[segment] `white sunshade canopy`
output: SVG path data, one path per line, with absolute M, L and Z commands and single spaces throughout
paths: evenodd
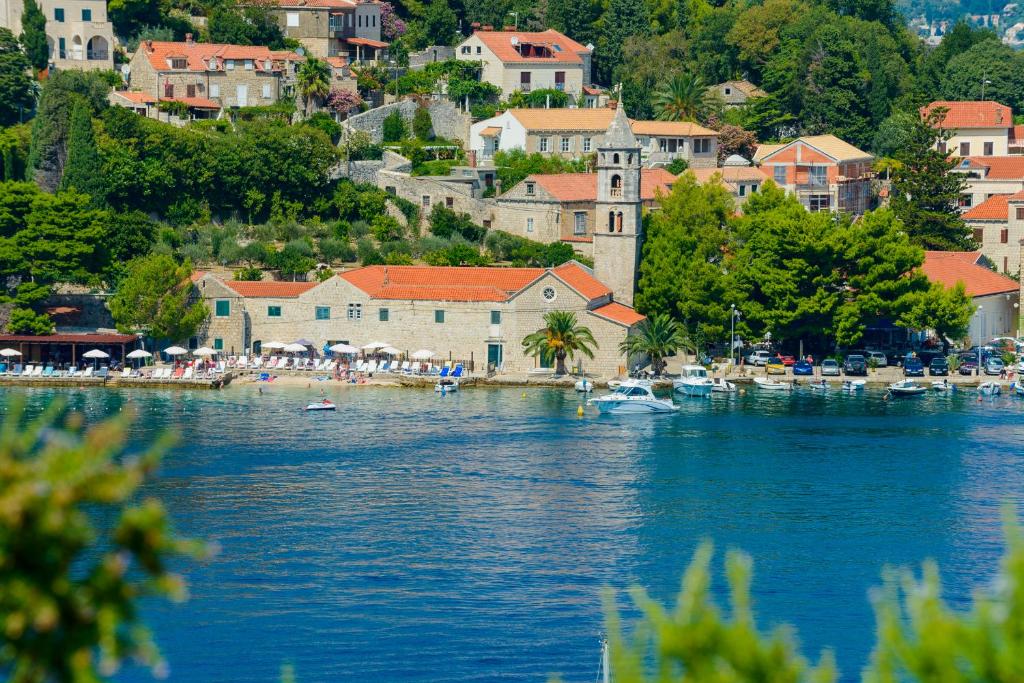
M 81 355 L 83 358 L 98 359 L 104 358 L 108 358 L 109 354 L 101 350 L 97 349 L 93 349 Z
M 275 350 L 279 350 L 284 349 L 286 345 L 284 343 L 275 341 L 270 341 L 261 345 L 263 349 Z
M 388 346 L 383 348 L 379 349 L 379 352 L 388 355 L 392 355 L 390 356 L 401 354 L 400 350 L 390 346 Z
M 284 346 L 282 350 L 289 353 L 300 353 L 305 352 L 308 350 L 306 346 L 297 343 L 293 343 Z
M 126 358 L 133 359 L 147 358 L 152 356 L 152 353 L 142 349 L 137 349 L 127 354 Z
M 14 349 L 9 348 L 5 348 L 0 351 L 0 356 L 6 357 L 10 357 L 21 356 L 22 354 L 21 352 Z
M 169 347 L 163 351 L 166 355 L 175 356 L 182 355 L 188 353 L 187 349 L 183 348 L 179 346 L 173 346 Z
M 334 344 L 336 345 L 330 346 L 328 350 L 334 353 L 345 354 L 354 354 L 359 352 L 358 348 L 351 345 L 345 344 Z
M 211 348 L 207 347 L 201 347 L 191 352 L 196 356 L 212 356 L 219 352 Z
M 372 342 L 365 345 L 361 349 L 368 350 L 375 350 L 384 348 L 389 347 L 389 344 L 382 342 Z
M 436 354 L 432 351 L 427 349 L 421 349 L 416 351 L 411 355 L 412 359 L 417 360 L 428 360 L 435 357 Z

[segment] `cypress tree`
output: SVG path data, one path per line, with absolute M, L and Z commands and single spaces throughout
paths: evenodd
M 72 109 L 69 124 L 66 161 L 60 186 L 62 190 L 72 189 L 90 196 L 92 205 L 97 206 L 104 204 L 102 164 L 95 142 L 90 109 L 84 101 L 76 101 Z
M 46 19 L 38 4 L 33 0 L 24 0 L 24 11 L 22 17 L 22 24 L 23 32 L 20 37 L 21 42 L 32 66 L 38 70 L 46 68 L 48 61 L 48 55 L 49 51 L 45 31 Z

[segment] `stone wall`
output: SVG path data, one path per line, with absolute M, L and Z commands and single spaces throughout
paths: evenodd
M 412 176 L 405 172 L 399 172 L 389 169 L 378 172 L 376 178 L 376 185 L 394 195 L 412 202 L 421 208 L 421 214 L 425 220 L 433 206 L 440 204 L 459 213 L 468 213 L 475 224 L 485 227 L 494 227 L 495 213 L 495 205 L 493 200 L 472 198 L 466 184 L 445 181 L 436 177 Z
M 374 108 L 364 112 L 351 116 L 342 123 L 343 127 L 349 130 L 360 131 L 367 133 L 374 144 L 380 144 L 383 140 L 383 125 L 384 119 L 395 111 L 399 111 L 403 118 L 410 124 L 419 105 L 413 100 L 403 100 L 395 103 Z
M 460 141 L 464 149 L 469 147 L 470 133 L 472 118 L 469 114 L 465 113 L 452 101 L 445 99 L 430 100 L 427 106 L 431 118 L 434 135 L 448 139 Z
M 349 117 L 342 125 L 349 130 L 362 131 L 368 134 L 373 143 L 380 144 L 383 140 L 383 120 L 395 111 L 399 112 L 410 128 L 414 115 L 420 105 L 415 99 L 404 99 L 397 102 L 383 105 Z M 460 111 L 457 105 L 448 100 L 431 100 L 425 104 L 431 116 L 432 125 L 435 135 L 442 137 L 461 141 L 464 145 L 468 145 L 471 116 Z
M 115 324 L 107 305 L 109 295 L 84 293 L 54 293 L 46 300 L 45 307 L 51 314 L 58 331 L 114 329 Z
M 448 46 L 430 46 L 421 51 L 409 53 L 409 68 L 415 70 L 424 68 L 428 64 L 436 62 L 451 60 L 455 58 L 455 48 Z

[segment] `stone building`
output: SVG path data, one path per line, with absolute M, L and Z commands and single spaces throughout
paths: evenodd
M 922 270 L 929 280 L 943 284 L 946 288 L 952 288 L 958 283 L 963 283 L 967 294 L 971 297 L 974 310 L 969 326 L 968 338 L 971 344 L 985 344 L 994 338 L 1004 336 L 1017 336 L 1020 322 L 1020 282 L 994 272 L 988 267 L 984 256 L 978 252 L 944 252 L 926 251 Z
M 383 341 L 407 353 L 423 348 L 432 349 L 440 358 L 461 361 L 480 373 L 489 365 L 504 372 L 525 372 L 539 365 L 537 360 L 523 354 L 521 339 L 542 327 L 544 313 L 555 310 L 575 312 L 580 323 L 590 328 L 598 343 L 595 360 L 584 360 L 586 370 L 605 377 L 623 374 L 627 361 L 618 351 L 619 343 L 644 319 L 630 307 L 615 300 L 611 289 L 580 263 L 570 262 L 552 269 L 482 267 L 372 266 L 341 273 L 322 283 L 254 282 L 225 281 L 207 273 L 195 278 L 196 291 L 208 304 L 212 315 L 192 344 L 209 346 L 227 353 L 260 352 L 263 344 L 270 341 L 288 343 L 304 337 L 320 347 L 341 342 L 361 346 L 372 341 Z
M 45 30 L 48 44 L 50 65 L 58 69 L 75 69 L 84 70 L 113 68 L 113 32 L 112 25 L 107 16 L 107 6 L 105 0 L 40 0 L 39 5 L 46 18 Z M 22 33 L 23 0 L 0 0 L 0 26 L 9 28 L 16 37 Z
M 926 120 L 937 108 L 945 110 L 935 126 L 950 135 L 949 139 L 938 142 L 936 146 L 939 150 L 963 158 L 974 156 L 1004 156 L 1008 154 L 1011 140 L 1015 131 L 1012 108 L 993 101 L 937 101 L 919 109 L 922 120 Z
M 754 99 L 767 96 L 767 92 L 746 80 L 734 80 L 721 83 L 711 87 L 711 90 L 717 94 L 728 108 L 743 106 Z
M 456 47 L 455 56 L 457 60 L 482 62 L 481 80 L 501 88 L 501 98 L 506 99 L 516 91 L 528 93 L 534 90 L 547 89 L 562 91 L 574 99 L 582 95 L 584 86 L 591 86 L 591 68 L 592 46 L 584 46 L 553 29 L 540 32 L 512 31 L 496 31 L 483 29 L 476 31 Z
M 969 157 L 961 160 L 953 171 L 965 175 L 967 186 L 959 201 L 961 209 L 965 212 L 991 198 L 999 194 L 1010 195 L 1024 190 L 1024 156 L 1014 156 Z
M 963 216 L 966 223 L 973 230 L 974 238 L 980 245 L 980 251 L 1000 272 L 1013 276 L 1018 275 L 1021 267 L 1020 254 L 1020 243 L 1024 236 L 1024 191 L 1011 194 L 998 194 L 990 197 L 980 204 L 969 209 Z
M 754 160 L 775 183 L 796 196 L 809 211 L 839 211 L 859 215 L 870 209 L 873 201 L 872 185 L 875 175 L 873 168 L 874 158 L 870 153 L 863 151 L 832 135 L 802 137 L 786 144 L 764 144 L 758 146 Z
M 299 41 L 311 55 L 320 58 L 340 56 L 346 57 L 349 63 L 371 63 L 385 59 L 388 43 L 381 40 L 380 3 L 370 0 L 277 0 L 269 5 L 268 9 L 280 25 L 285 36 Z
M 282 96 L 282 81 L 291 64 L 265 47 L 202 43 L 194 42 L 190 34 L 184 42 L 143 41 L 130 62 L 129 92 L 117 94 L 119 99 L 155 99 L 160 102 L 181 102 L 198 116 L 215 117 L 222 108 L 272 105 Z M 122 103 L 112 98 L 117 105 Z
M 742 207 L 751 196 L 762 188 L 768 177 L 761 169 L 754 167 L 746 160 L 737 156 L 728 158 L 722 168 L 712 168 L 690 169 L 686 172 L 692 173 L 699 183 L 704 184 L 715 180 L 731 194 L 737 208 Z

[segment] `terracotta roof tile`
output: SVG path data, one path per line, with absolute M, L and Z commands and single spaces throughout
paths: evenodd
M 413 300 L 464 301 L 504 301 L 545 273 L 543 268 L 396 266 L 369 266 L 340 274 L 341 278 L 375 298 Z
M 535 109 L 512 109 L 508 112 L 521 123 L 527 130 L 536 131 L 589 131 L 601 134 L 607 130 L 614 116 L 614 110 L 607 108 L 553 108 L 547 109 L 537 108 Z
M 110 334 L 59 334 L 34 336 L 30 335 L 0 335 L 0 343 L 5 344 L 12 342 L 41 343 L 67 343 L 103 345 L 110 345 L 131 344 L 138 341 L 138 337 L 134 335 Z
M 1024 180 L 1024 156 L 1016 155 L 1012 156 L 991 156 L 967 157 L 961 163 L 960 168 L 987 169 L 985 178 L 995 180 Z
M 381 41 L 364 38 L 353 37 L 345 39 L 348 44 L 368 47 L 377 48 L 385 48 L 389 46 L 389 43 Z
M 294 298 L 318 285 L 320 283 L 310 282 L 253 281 L 240 281 L 226 280 L 222 283 L 243 297 L 254 298 Z
M 157 98 L 146 93 L 135 91 L 115 91 L 113 94 L 128 101 L 139 104 L 153 104 L 157 102 Z
M 266 46 L 247 46 L 223 44 L 188 42 L 144 41 L 138 46 L 155 70 L 162 72 L 171 71 L 180 72 L 189 71 L 194 72 L 225 71 L 224 60 L 253 60 L 255 71 L 266 71 L 265 66 L 268 61 L 273 71 L 273 57 L 271 51 Z M 172 69 L 168 61 L 173 57 L 184 58 L 187 64 L 187 69 Z M 243 68 L 244 65 L 235 65 L 235 68 Z
M 923 120 L 936 108 L 941 107 L 948 110 L 939 124 L 939 128 L 952 129 L 991 128 L 1011 128 L 1013 124 L 1012 110 L 1008 107 L 993 101 L 969 101 L 965 102 L 945 101 L 937 101 L 919 109 Z
M 692 173 L 700 184 L 708 183 L 716 174 L 726 183 L 747 182 L 763 182 L 768 179 L 768 175 L 756 167 L 748 166 L 727 166 L 719 168 L 688 169 L 687 173 Z
M 611 290 L 605 285 L 595 278 L 589 270 L 575 262 L 571 261 L 552 269 L 552 272 L 573 289 L 589 300 L 596 299 L 611 294 Z
M 591 313 L 624 325 L 632 326 L 644 320 L 645 317 L 626 305 L 615 302 L 612 302 L 592 310 L 589 312 Z
M 718 132 L 699 125 L 693 122 L 675 121 L 651 121 L 631 120 L 631 128 L 634 134 L 638 135 L 671 136 L 685 137 L 690 136 L 718 136 Z
M 1010 131 L 1010 137 L 1009 139 L 1010 143 L 1016 143 L 1017 145 L 1024 144 L 1024 125 L 1018 124 L 1012 127 Z
M 975 264 L 973 260 L 977 256 L 977 252 L 941 252 L 927 251 L 921 268 L 930 281 L 942 283 L 945 287 L 953 287 L 958 282 L 963 282 L 968 294 L 973 297 L 1019 291 L 1019 282 L 994 272 L 983 266 Z
M 833 135 L 820 135 L 816 136 L 805 136 L 785 144 L 777 145 L 759 145 L 755 155 L 755 161 L 760 162 L 783 149 L 801 143 L 812 147 L 839 162 L 863 160 L 868 160 L 873 158 L 870 153 L 863 151 Z
M 1005 194 L 999 194 L 991 197 L 964 213 L 963 216 L 964 220 L 995 220 L 1008 221 L 1008 201 L 1011 195 Z
M 179 98 L 160 98 L 160 102 L 180 102 L 192 108 L 201 109 L 210 109 L 217 110 L 221 109 L 221 105 L 215 101 L 206 98 L 192 97 L 181 97 Z
M 347 9 L 354 9 L 357 3 L 352 0 L 276 0 L 276 4 L 280 7 L 290 7 L 302 9 L 309 8 L 324 8 Z
M 559 202 L 592 202 L 597 200 L 597 175 L 593 173 L 566 173 L 564 174 L 537 174 L 529 176 L 526 181 L 536 182 Z M 641 199 L 647 201 L 655 200 L 659 191 L 663 196 L 669 193 L 676 177 L 663 168 L 641 170 Z
M 549 29 L 543 32 L 505 31 L 478 31 L 473 34 L 496 55 L 499 60 L 506 63 L 515 62 L 521 63 L 528 62 L 582 64 L 580 54 L 590 52 L 587 48 L 555 30 Z M 543 46 L 549 49 L 551 57 L 533 56 L 523 56 L 517 48 L 525 44 Z M 513 44 L 513 37 L 518 42 Z

